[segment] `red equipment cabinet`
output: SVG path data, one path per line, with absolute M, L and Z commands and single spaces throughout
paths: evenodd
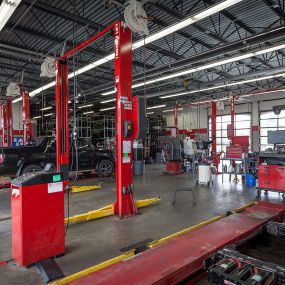
M 12 255 L 16 262 L 23 266 L 30 265 L 47 258 L 62 255 L 65 249 L 64 230 L 64 186 L 66 182 L 63 178 L 63 174 L 57 173 L 38 172 L 26 174 L 13 180 L 11 187 L 12 232 Z
M 283 165 L 285 162 L 285 153 L 269 152 L 262 152 L 259 154 L 258 177 L 258 193 L 260 194 L 262 190 L 267 191 L 273 191 L 282 192 L 285 198 L 285 166 Z
M 166 163 L 166 172 L 169 174 L 178 175 L 182 174 L 181 163 L 181 161 L 170 161 Z
M 275 173 L 276 167 L 275 165 L 259 165 L 258 169 L 259 187 L 262 188 L 275 189 L 276 187 L 276 183 L 275 179 L 276 177 Z

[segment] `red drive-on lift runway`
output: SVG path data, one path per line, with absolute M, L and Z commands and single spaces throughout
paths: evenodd
M 107 285 L 121 285 L 129 284 L 133 285 L 160 284 L 175 284 L 188 278 L 193 276 L 193 282 L 187 284 L 194 284 L 194 280 L 197 281 L 197 274 L 203 270 L 203 263 L 209 256 L 225 246 L 240 241 L 249 237 L 257 231 L 270 220 L 280 220 L 284 213 L 285 205 L 261 202 L 246 209 L 240 213 L 236 213 L 191 232 L 176 238 L 157 247 L 151 248 L 140 254 L 95 272 L 89 275 L 68 283 L 74 285 Z

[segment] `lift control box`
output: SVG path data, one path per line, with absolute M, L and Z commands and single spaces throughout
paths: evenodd
M 25 174 L 13 180 L 11 184 L 11 200 L 12 222 L 12 255 L 18 264 L 25 266 L 30 265 L 50 257 L 58 256 L 64 254 L 65 247 L 64 207 L 64 186 L 67 180 L 62 173 L 37 172 Z

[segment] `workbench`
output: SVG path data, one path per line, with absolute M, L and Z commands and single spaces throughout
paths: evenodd
M 231 158 L 223 157 L 222 159 L 221 157 L 222 167 L 222 184 L 224 181 L 224 174 L 229 174 L 229 181 L 231 181 L 231 176 L 234 175 L 236 180 L 237 178 L 237 176 L 240 175 L 241 177 L 245 177 L 250 171 L 251 167 L 250 164 L 254 164 L 255 165 L 257 161 L 255 160 L 257 159 L 250 158 L 244 157 L 246 158 Z M 228 161 L 233 162 L 231 161 L 240 162 L 243 166 L 243 172 L 241 173 L 236 173 L 235 169 L 234 168 L 233 172 L 224 172 L 224 161 Z M 254 165 L 253 167 L 255 167 Z

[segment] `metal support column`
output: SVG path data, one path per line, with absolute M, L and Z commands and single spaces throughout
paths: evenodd
M 29 93 L 25 91 L 23 91 L 22 94 L 22 99 L 23 97 L 22 103 L 23 101 L 22 110 L 23 128 L 23 145 L 26 145 L 28 141 L 28 140 L 33 138 L 33 129 L 32 124 L 30 121 L 30 100 Z
M 128 217 L 138 213 L 133 197 L 133 180 L 132 157 L 132 87 L 132 39 L 131 30 L 118 21 L 116 22 L 114 27 L 115 47 L 115 76 L 116 98 L 116 180 L 117 200 L 114 205 L 114 214 L 121 218 Z
M 57 171 L 61 171 L 67 173 L 69 172 L 69 139 L 68 116 L 68 68 L 67 61 L 61 60 L 57 60 L 56 63 L 56 154 L 57 152 L 56 167 Z

